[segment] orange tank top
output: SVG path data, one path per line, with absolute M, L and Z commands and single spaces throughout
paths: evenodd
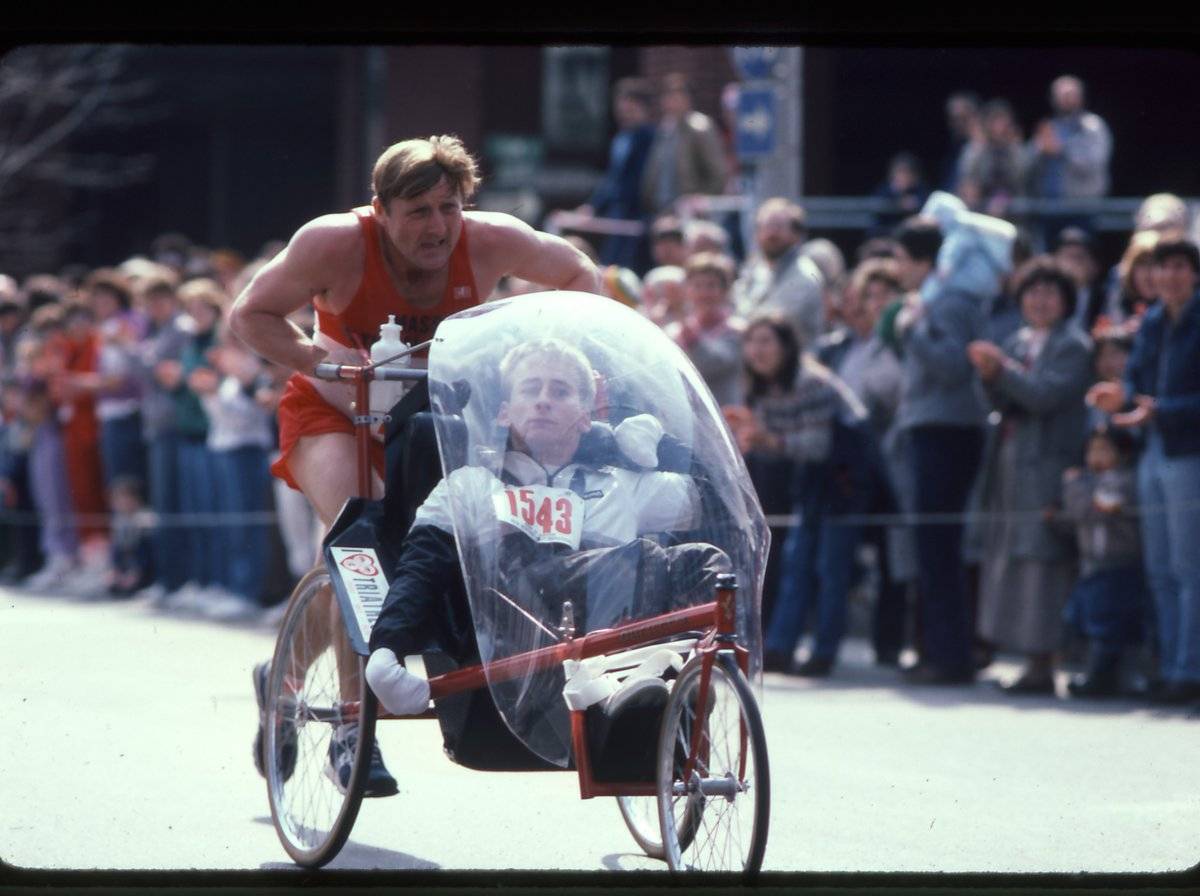
M 359 286 L 347 307 L 336 314 L 317 308 L 316 313 L 319 329 L 324 335 L 349 348 L 368 348 L 379 336 L 379 328 L 392 314 L 402 327 L 402 339 L 411 345 L 430 340 L 438 324 L 450 314 L 480 304 L 468 254 L 467 224 L 465 220 L 458 240 L 449 259 L 449 272 L 444 294 L 438 304 L 425 308 L 415 307 L 397 290 L 387 268 L 380 242 L 380 228 L 369 207 L 353 209 L 361 226 L 365 247 L 363 273 Z

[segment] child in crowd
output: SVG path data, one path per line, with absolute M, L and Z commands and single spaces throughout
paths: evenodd
M 1125 327 L 1105 324 L 1097 327 L 1093 332 L 1094 348 L 1094 371 L 1097 382 L 1105 382 L 1122 383 L 1132 347 L 1132 332 Z M 1108 424 L 1109 416 L 1098 408 L 1088 405 L 1088 421 L 1089 431 Z
M 128 597 L 150 584 L 154 579 L 151 534 L 156 521 L 145 505 L 141 481 L 134 476 L 118 476 L 113 481 L 107 493 L 112 514 L 110 556 L 111 568 L 108 575 L 107 590 L 112 597 Z
M 1067 620 L 1090 641 L 1087 672 L 1068 683 L 1070 693 L 1079 697 L 1114 697 L 1119 691 L 1121 658 L 1125 649 L 1142 641 L 1145 598 L 1138 520 L 1136 514 L 1136 479 L 1132 466 L 1135 442 L 1126 431 L 1101 426 L 1091 431 L 1086 450 L 1086 469 L 1070 468 L 1064 472 L 1061 519 L 1074 527 L 1081 564 L 1080 578 L 1071 595 L 1065 613 Z

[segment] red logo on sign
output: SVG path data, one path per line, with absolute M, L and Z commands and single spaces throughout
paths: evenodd
M 372 558 L 365 554 L 360 553 L 350 555 L 344 558 L 341 562 L 342 566 L 355 574 L 372 577 L 378 575 L 379 571 Z

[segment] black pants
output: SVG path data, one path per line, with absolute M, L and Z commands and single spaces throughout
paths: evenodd
M 962 550 L 964 526 L 962 522 L 919 522 L 915 529 L 919 582 L 922 598 L 923 660 L 942 670 L 955 673 L 971 670 L 971 636 Z M 982 429 L 975 427 L 943 426 L 919 426 L 912 429 L 913 462 L 915 475 L 917 514 L 960 514 L 964 512 L 980 465 L 984 439 Z
M 556 624 L 564 601 L 571 600 L 578 631 L 594 631 L 634 619 L 645 618 L 713 599 L 716 575 L 730 570 L 729 558 L 723 551 L 707 543 L 689 543 L 664 548 L 650 539 L 640 538 L 619 546 L 582 550 L 520 563 L 506 576 L 507 592 L 535 602 L 541 606 L 527 608 Z

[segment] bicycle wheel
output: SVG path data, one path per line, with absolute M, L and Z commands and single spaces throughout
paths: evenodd
M 272 819 L 284 848 L 298 865 L 316 868 L 335 857 L 347 839 L 360 806 L 374 738 L 375 702 L 363 675 L 363 660 L 341 644 L 341 622 L 327 572 L 321 568 L 310 571 L 295 588 L 277 640 L 267 684 L 266 719 L 266 775 Z M 342 787 L 330 765 L 330 745 L 336 726 L 358 724 L 357 744 L 348 786 Z
M 672 871 L 731 871 L 753 876 L 761 868 L 768 831 L 769 809 L 769 773 L 765 735 L 757 703 L 743 675 L 730 657 L 721 653 L 713 663 L 704 708 L 699 708 L 703 658 L 693 657 L 677 678 L 665 713 L 659 742 L 657 771 L 658 805 L 665 857 Z M 683 779 L 696 725 L 702 726 L 694 766 L 688 780 Z M 682 834 L 691 833 L 690 842 Z
M 617 796 L 616 800 L 623 819 L 639 848 L 650 858 L 663 859 L 665 855 L 661 838 L 661 825 L 658 813 L 657 797 L 641 796 Z

